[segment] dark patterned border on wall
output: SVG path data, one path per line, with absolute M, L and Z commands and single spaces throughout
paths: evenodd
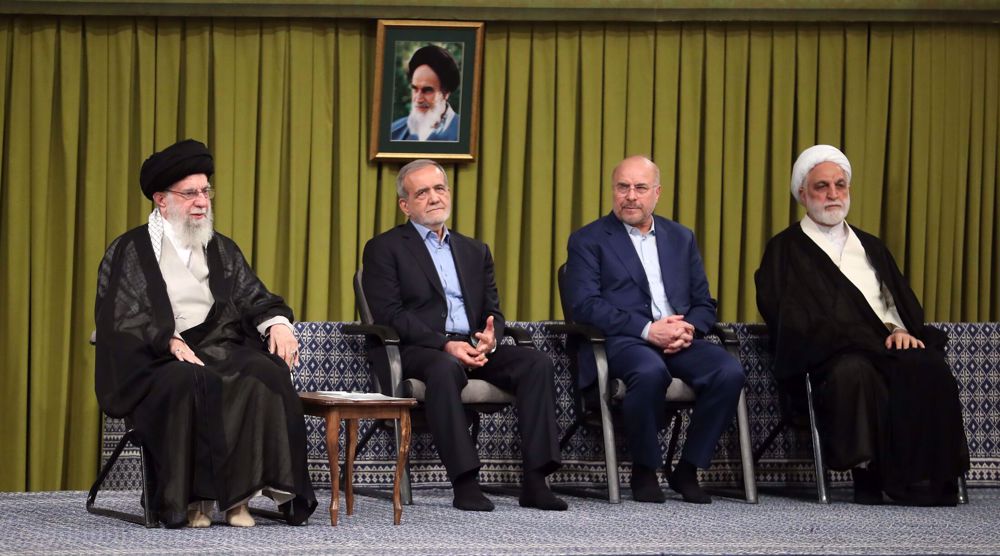
M 1000 378 L 1000 323 L 936 323 L 950 335 L 947 357 L 958 380 L 973 467 L 967 478 L 970 486 L 1000 486 L 1000 436 L 997 383 Z M 364 338 L 343 334 L 341 322 L 305 322 L 296 324 L 301 346 L 301 362 L 292 375 L 296 388 L 301 391 L 340 390 L 368 391 L 369 382 Z M 755 449 L 781 418 L 774 382 L 769 374 L 770 359 L 760 338 L 754 335 L 749 324 L 731 324 L 738 337 L 740 358 L 748 373 L 746 395 Z M 479 449 L 484 465 L 480 476 L 486 484 L 516 484 L 520 482 L 520 452 L 515 418 L 511 408 L 482 418 Z M 780 434 L 756 467 L 756 478 L 760 485 L 813 485 L 814 479 L 810 442 L 806 432 L 794 430 Z M 555 484 L 605 485 L 603 450 L 598 431 L 579 430 L 563 451 L 564 466 L 551 478 Z M 529 330 L 536 347 L 551 356 L 556 368 L 557 421 L 562 433 L 575 419 L 564 338 L 548 329 L 545 322 L 513 323 Z M 355 483 L 359 485 L 391 485 L 396 451 L 390 434 L 379 431 L 357 457 Z M 702 473 L 706 483 L 718 486 L 738 485 L 740 462 L 734 422 L 719 444 L 712 469 Z M 447 480 L 428 433 L 413 435 L 411 454 L 413 484 L 447 484 Z M 310 473 L 316 487 L 329 487 L 330 481 L 325 444 L 325 425 L 320 419 L 307 417 L 307 437 Z M 126 451 L 106 483 L 107 488 L 139 488 L 138 452 Z M 106 460 L 125 430 L 122 420 L 104 419 L 102 461 Z M 619 436 L 619 472 L 627 482 L 630 469 L 627 447 Z M 848 480 L 847 474 L 832 473 L 834 484 Z M 666 434 L 661 432 L 661 440 L 666 447 Z M 361 434 L 371 423 L 361 425 Z

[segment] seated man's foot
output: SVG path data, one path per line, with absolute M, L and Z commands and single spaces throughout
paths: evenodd
M 477 472 L 473 472 L 464 474 L 455 479 L 453 483 L 454 498 L 453 499 L 453 506 L 458 509 L 465 511 L 492 511 L 495 505 L 484 495 L 479 486 Z
M 232 508 L 226 512 L 226 521 L 230 526 L 241 527 L 252 527 L 255 525 L 255 521 L 249 512 L 248 505 L 243 504 L 235 508 Z
M 200 503 L 196 509 L 190 509 L 187 511 L 188 527 L 195 528 L 205 528 L 211 526 L 211 521 L 209 517 L 201 511 Z
M 660 487 L 657 475 L 655 470 L 640 465 L 634 464 L 632 470 L 632 474 L 630 484 L 631 486 L 633 499 L 638 502 L 664 503 L 666 498 L 664 493 Z
M 858 504 L 869 505 L 880 505 L 884 503 L 882 493 L 881 484 L 881 480 L 876 470 L 869 468 L 861 468 L 857 467 L 852 469 L 852 475 L 854 486 L 854 502 Z
M 906 486 L 902 492 L 887 492 L 896 504 L 912 506 L 956 506 L 958 501 L 956 481 L 923 481 Z
M 692 464 L 682 459 L 667 477 L 671 489 L 681 495 L 685 501 L 690 503 L 705 504 L 711 503 L 711 497 L 703 490 L 698 481 L 697 476 L 697 468 Z
M 563 500 L 555 496 L 545 481 L 545 477 L 539 473 L 533 472 L 525 472 L 524 483 L 522 487 L 522 492 L 519 498 L 519 505 L 522 507 L 527 507 L 550 511 L 564 511 L 568 509 L 567 503 Z

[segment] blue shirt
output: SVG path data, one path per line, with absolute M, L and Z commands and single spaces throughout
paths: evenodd
M 450 245 L 450 233 L 445 227 L 443 239 L 439 239 L 437 234 L 432 230 L 411 220 L 410 222 L 421 236 L 434 264 L 443 289 L 445 293 L 448 312 L 445 329 L 446 333 L 470 334 L 470 327 L 456 268 Z
M 675 313 L 667 298 L 663 283 L 656 241 L 655 224 L 654 220 L 648 233 L 644 234 L 637 228 L 623 223 L 638 255 L 648 281 L 651 298 L 651 310 L 654 320 L 659 320 Z M 647 323 L 641 334 L 642 338 L 646 340 L 651 323 Z

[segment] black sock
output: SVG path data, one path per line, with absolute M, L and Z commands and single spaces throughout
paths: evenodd
M 854 485 L 854 499 L 855 503 L 867 505 L 878 505 L 883 503 L 881 480 L 876 469 L 871 465 L 867 468 L 863 468 L 857 467 L 852 469 L 852 477 Z
M 655 469 L 650 468 L 634 463 L 632 468 L 631 485 L 632 493 L 634 501 L 643 502 L 663 503 L 665 500 L 665 495 L 660 487 L 657 475 Z
M 568 507 L 565 501 L 555 496 L 545 481 L 545 476 L 536 471 L 525 471 L 524 476 L 521 495 L 519 499 L 520 506 L 525 507 L 530 507 L 552 511 L 565 511 Z
M 701 487 L 697 479 L 697 467 L 693 464 L 683 459 L 681 459 L 675 467 L 672 473 L 668 476 L 668 482 L 672 490 L 682 495 L 685 501 L 693 503 L 706 504 L 711 502 L 711 498 Z
M 492 511 L 494 507 L 493 503 L 483 494 L 479 486 L 478 479 L 478 470 L 474 470 L 456 477 L 453 483 L 453 506 L 464 511 Z

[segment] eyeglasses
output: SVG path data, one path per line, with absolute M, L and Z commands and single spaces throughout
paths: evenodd
M 210 186 L 202 189 L 195 189 L 180 191 L 169 190 L 169 189 L 163 191 L 166 193 L 171 193 L 179 196 L 188 201 L 196 199 L 199 195 L 203 195 L 210 200 L 214 198 L 215 194 L 215 189 Z
M 643 183 L 635 184 L 616 183 L 613 188 L 618 195 L 626 195 L 633 189 L 638 196 L 643 196 L 649 193 L 654 187 Z

